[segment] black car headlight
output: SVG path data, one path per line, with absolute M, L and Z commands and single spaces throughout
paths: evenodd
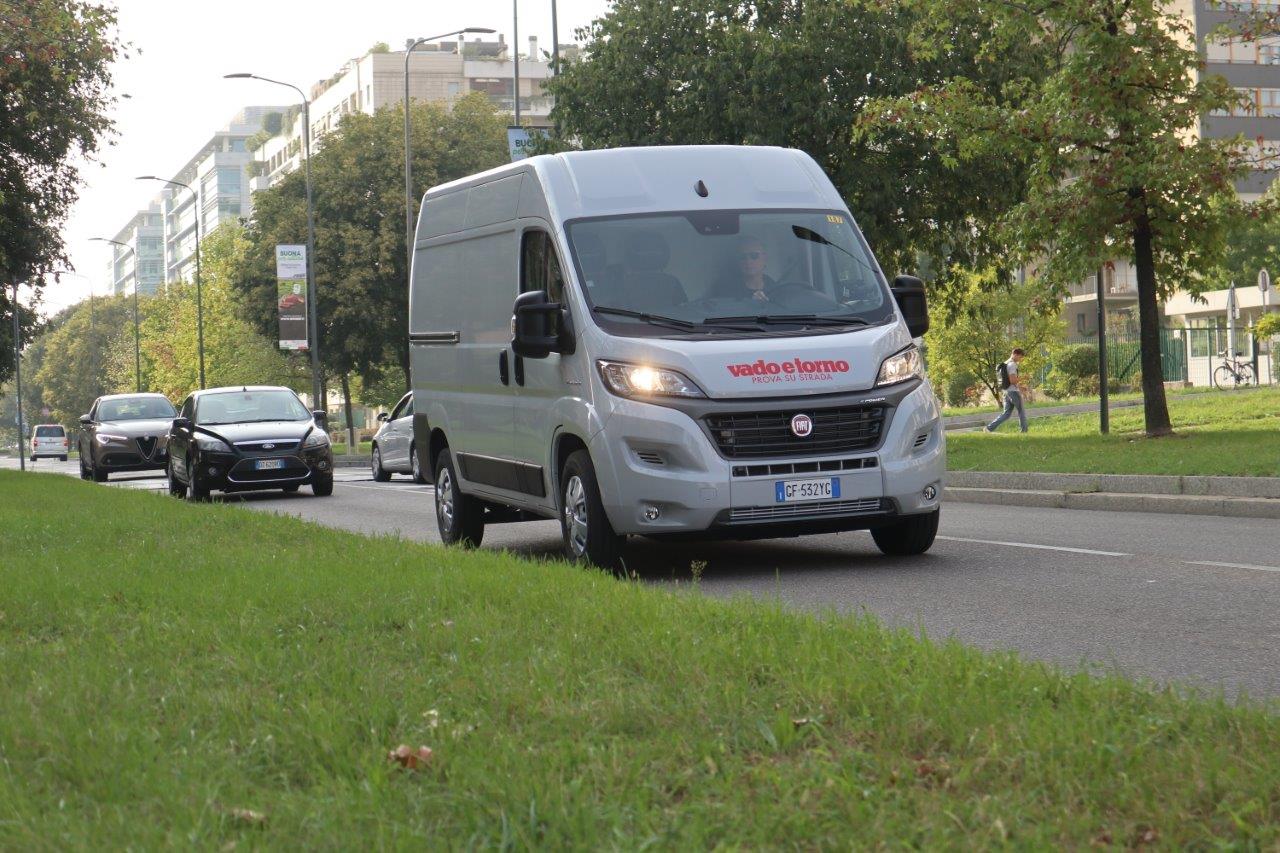
M 208 436 L 196 436 L 195 441 L 196 445 L 199 450 L 207 452 L 216 452 L 229 453 L 233 451 L 228 444 L 220 439 Z
M 314 431 L 308 435 L 303 444 L 303 449 L 316 450 L 330 447 L 330 441 L 328 437 L 324 432 Z

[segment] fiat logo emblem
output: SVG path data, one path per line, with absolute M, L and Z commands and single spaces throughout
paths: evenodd
M 806 414 L 798 414 L 793 416 L 790 422 L 790 426 L 791 430 L 795 436 L 803 438 L 809 436 L 813 430 L 813 422 L 811 417 Z
M 273 443 L 264 443 L 261 447 L 265 450 L 273 450 L 277 446 Z

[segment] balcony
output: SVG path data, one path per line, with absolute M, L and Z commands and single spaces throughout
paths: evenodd
M 1122 280 L 1114 281 L 1109 285 L 1105 287 L 1107 298 L 1130 299 L 1136 299 L 1138 294 L 1136 284 Z M 1095 281 L 1090 280 L 1072 285 L 1068 289 L 1070 301 L 1081 301 L 1095 299 L 1097 290 Z

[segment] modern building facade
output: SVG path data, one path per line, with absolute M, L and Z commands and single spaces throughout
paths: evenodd
M 420 45 L 409 58 L 409 96 L 414 100 L 449 105 L 470 92 L 485 92 L 497 109 L 514 114 L 515 98 L 514 63 L 502 34 L 494 41 L 448 41 Z M 370 114 L 381 108 L 400 105 L 404 98 L 405 50 L 368 53 L 345 63 L 333 76 L 314 85 L 309 93 L 312 146 L 336 129 L 343 116 L 355 112 Z M 250 183 L 254 191 L 264 189 L 301 166 L 303 141 L 301 112 L 291 113 L 281 133 L 265 141 L 254 153 L 257 174 Z M 522 124 L 537 127 L 549 127 L 552 99 L 544 93 L 543 85 L 550 74 L 550 63 L 540 55 L 536 37 L 528 39 L 528 53 L 519 58 L 519 92 Z M 576 48 L 570 48 L 561 55 L 570 55 Z
M 246 148 L 247 139 L 260 131 L 267 116 L 288 109 L 280 106 L 250 106 L 235 115 L 226 126 L 213 134 L 170 179 L 191 187 L 192 192 L 180 187 L 165 186 L 145 210 L 137 212 L 113 239 L 129 245 L 129 250 L 115 245 L 108 275 L 115 293 L 130 293 L 136 280 L 140 294 L 153 294 L 165 284 L 194 278 L 197 214 L 202 235 L 210 233 L 224 219 L 249 217 L 252 205 L 248 168 L 253 158 Z

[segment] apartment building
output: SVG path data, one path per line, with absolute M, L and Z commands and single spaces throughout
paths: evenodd
M 248 171 L 252 158 L 245 145 L 249 138 L 260 131 L 267 116 L 288 109 L 280 106 L 249 106 L 240 111 L 195 152 L 179 170 L 166 178 L 191 187 L 191 191 L 178 186 L 164 186 L 144 210 L 136 212 L 113 239 L 130 247 L 115 246 L 107 275 L 115 293 L 130 293 L 136 281 L 140 294 L 153 294 L 166 283 L 194 279 L 197 215 L 202 236 L 209 233 L 224 219 L 249 217 L 252 205 Z
M 1205 138 L 1230 138 L 1240 134 L 1253 141 L 1258 154 L 1258 166 L 1236 184 L 1238 193 L 1246 200 L 1256 199 L 1269 189 L 1280 165 L 1280 35 L 1254 41 L 1216 37 L 1216 31 L 1230 23 L 1237 10 L 1280 12 L 1280 3 L 1254 0 L 1242 0 L 1218 6 L 1206 0 L 1179 0 L 1178 11 L 1193 24 L 1198 46 L 1205 58 L 1204 74 L 1222 76 L 1247 98 L 1246 107 L 1202 116 L 1198 131 Z M 1227 348 L 1227 290 L 1208 292 L 1197 299 L 1180 292 L 1163 305 L 1165 324 L 1175 330 L 1174 340 L 1186 347 L 1186 380 L 1194 384 L 1207 384 L 1218 354 Z M 1116 259 L 1103 267 L 1103 281 L 1109 329 L 1137 329 L 1137 286 L 1135 269 L 1126 259 Z M 1097 335 L 1096 277 L 1092 276 L 1070 288 L 1064 311 L 1069 335 L 1082 339 Z M 1275 290 L 1266 299 L 1253 280 L 1237 282 L 1236 296 L 1239 318 L 1233 318 L 1236 329 L 1245 329 L 1266 310 L 1277 311 Z M 1250 337 L 1242 333 L 1236 337 L 1237 349 L 1246 360 L 1254 361 L 1264 382 L 1272 379 L 1271 354 L 1258 348 Z M 1280 270 L 1270 270 L 1271 276 L 1280 276 Z
M 484 92 L 498 109 L 514 113 L 516 84 L 510 50 L 501 34 L 496 41 L 448 41 L 419 45 L 409 58 L 409 96 L 414 100 L 449 105 L 470 92 Z M 400 105 L 404 98 L 405 50 L 374 51 L 347 61 L 331 77 L 314 85 L 309 94 L 312 145 L 337 128 L 342 116 L 356 112 L 371 114 L 383 107 Z M 254 153 L 257 174 L 250 183 L 253 191 L 269 187 L 283 176 L 300 167 L 303 147 L 302 113 L 291 114 L 282 132 L 263 143 Z M 549 127 L 552 99 L 544 93 L 543 84 L 550 75 L 549 62 L 540 54 L 536 37 L 531 37 L 519 63 L 519 93 L 522 123 L 537 127 Z M 572 47 L 561 55 L 572 53 Z

